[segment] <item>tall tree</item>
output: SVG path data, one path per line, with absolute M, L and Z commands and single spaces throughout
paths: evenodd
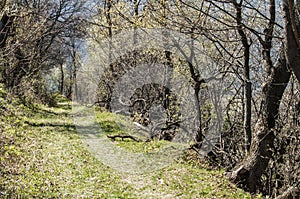
M 244 124 L 245 148 L 247 152 L 249 151 L 252 137 L 251 130 L 251 124 L 252 106 L 251 108 L 252 93 L 250 75 L 250 47 L 251 45 L 247 36 L 244 29 L 245 29 L 243 25 L 242 0 L 238 3 L 237 1 L 233 1 L 234 6 L 236 10 L 236 17 L 235 17 L 237 25 L 238 34 L 239 34 L 241 38 L 241 42 L 243 46 L 243 55 L 244 63 L 243 61 L 244 93 Z
M 265 85 L 262 89 L 263 91 L 263 95 L 262 106 L 259 119 L 256 124 L 253 136 L 249 154 L 245 158 L 233 171 L 228 174 L 229 179 L 233 182 L 238 184 L 253 193 L 257 191 L 257 185 L 262 175 L 265 171 L 268 165 L 269 161 L 273 155 L 275 134 L 274 133 L 274 129 L 279 113 L 279 105 L 286 87 L 289 81 L 291 75 L 286 63 L 285 58 L 284 52 L 282 52 L 279 60 L 277 66 L 272 69 L 269 77 Z
M 7 88 L 22 88 L 18 86 L 24 81 L 30 81 L 30 79 L 41 79 L 44 72 L 48 71 L 51 67 L 56 66 L 54 62 L 58 60 L 57 57 L 62 57 L 57 50 L 57 46 L 69 45 L 66 42 L 69 37 L 80 37 L 80 34 L 69 34 L 69 29 L 78 33 L 81 31 L 78 21 L 84 21 L 80 18 L 83 16 L 80 11 L 85 2 L 76 0 L 60 0 L 58 1 L 18 1 L 14 2 L 16 9 L 15 13 L 16 17 L 14 23 L 16 28 L 12 29 L 14 34 L 7 39 L 7 48 L 12 49 L 13 55 L 8 56 L 6 67 L 3 68 L 2 73 L 2 78 Z
M 262 11 L 252 2 L 231 0 L 233 1 L 206 1 L 210 10 L 203 9 L 203 6 L 199 6 L 194 3 L 181 1 L 185 5 L 192 9 L 204 14 L 213 21 L 215 27 L 205 26 L 197 26 L 198 31 L 206 35 L 210 35 L 208 38 L 221 47 L 222 51 L 218 50 L 223 57 L 226 53 L 235 58 L 235 62 L 244 67 L 245 100 L 246 98 L 244 125 L 245 136 L 248 143 L 252 139 L 250 149 L 248 154 L 240 164 L 238 164 L 228 176 L 233 181 L 251 192 L 255 192 L 263 174 L 268 166 L 269 161 L 273 156 L 275 135 L 274 130 L 279 113 L 279 106 L 284 92 L 290 78 L 290 73 L 287 67 L 285 55 L 283 47 L 278 47 L 274 43 L 275 37 L 279 39 L 283 30 L 275 32 L 275 27 L 281 27 L 276 21 L 276 0 L 270 0 L 266 3 L 262 2 L 268 10 Z M 249 72 L 250 64 L 256 63 L 250 57 L 251 53 L 256 53 L 257 59 L 263 58 L 259 63 L 260 73 L 263 67 L 268 76 L 262 83 L 262 97 L 261 106 L 253 133 L 251 134 L 251 115 L 253 114 L 251 108 L 251 85 Z M 236 28 L 238 36 L 242 39 L 239 40 L 243 50 L 243 64 L 240 64 L 240 58 L 230 51 L 231 49 L 225 44 L 229 43 L 227 38 L 219 34 L 223 30 L 229 31 Z M 259 42 L 254 44 L 261 49 L 259 53 L 250 49 L 251 42 Z M 236 15 L 231 14 L 233 8 L 235 11 Z M 247 17 L 244 21 L 242 16 L 249 16 L 253 17 Z M 254 41 L 250 36 L 252 35 L 256 36 Z M 236 34 L 231 31 L 231 37 Z M 262 18 L 254 17 L 259 14 Z M 292 44 L 296 47 L 294 39 Z M 260 24 L 260 28 L 257 28 L 257 24 Z M 276 42 L 280 42 L 280 40 L 276 38 Z M 279 58 L 275 60 L 277 53 Z

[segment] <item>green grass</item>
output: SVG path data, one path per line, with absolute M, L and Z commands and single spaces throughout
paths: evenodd
M 238 189 L 223 176 L 224 170 L 210 170 L 206 164 L 200 161 L 195 160 L 195 158 L 189 159 L 191 155 L 187 152 L 186 157 L 183 157 L 171 165 L 166 168 L 155 171 L 150 174 L 146 174 L 140 178 L 148 179 L 148 183 L 145 185 L 140 187 L 137 193 L 147 193 L 151 192 L 158 193 L 162 195 L 153 197 L 164 198 L 253 198 L 242 190 Z M 120 116 L 113 113 L 105 112 L 97 112 L 97 119 L 101 128 L 108 134 L 112 135 L 119 134 L 133 134 L 132 129 L 124 128 L 126 125 Z M 154 140 L 150 142 L 138 142 L 128 139 L 122 140 L 117 138 L 115 144 L 130 152 L 143 153 L 155 152 L 169 145 L 168 141 Z M 139 195 L 139 197 L 143 197 L 143 195 Z M 258 195 L 256 198 L 260 198 Z
M 0 144 L 1 148 L 0 155 L 0 198 L 139 198 L 239 198 L 251 198 L 251 196 L 228 182 L 222 175 L 223 170 L 207 170 L 204 164 L 180 160 L 164 168 L 148 173 L 138 175 L 122 173 L 114 170 L 103 164 L 87 151 L 72 122 L 69 102 L 65 101 L 55 108 L 50 108 L 38 106 L 33 112 L 21 105 L 10 107 L 10 103 L 5 105 L 2 97 L 2 106 L 9 107 L 12 112 L 0 117 L 2 127 L 0 128 L 1 138 Z M 160 149 L 168 144 L 166 141 L 138 142 L 130 140 L 116 140 L 115 144 L 131 152 L 141 152 L 146 153 Z M 122 118 L 110 113 L 98 113 L 98 121 L 107 134 L 116 134 L 127 133 L 122 126 Z
M 104 133 L 108 135 L 124 135 L 128 134 L 138 138 L 140 138 L 141 137 L 135 134 L 133 129 L 129 127 L 128 126 L 129 119 L 124 117 L 124 116 L 117 115 L 113 113 L 102 111 L 104 112 L 96 112 L 97 120 L 99 123 L 99 125 Z M 166 141 L 162 140 L 156 140 L 156 139 L 150 142 L 137 142 L 131 139 L 123 139 L 118 138 L 115 142 L 116 145 L 130 152 L 141 153 L 139 152 L 145 153 L 149 153 L 156 152 L 163 148 L 168 146 L 170 143 Z M 146 140 L 145 138 L 141 138 L 142 140 Z
M 122 182 L 121 176 L 117 174 L 97 160 L 83 147 L 81 139 L 76 132 L 71 119 L 68 114 L 69 112 L 62 109 L 52 109 L 44 108 L 37 113 L 25 117 L 23 123 L 13 128 L 4 129 L 5 133 L 16 136 L 12 144 L 4 146 L 5 153 L 3 159 L 8 158 L 6 160 L 7 164 L 1 172 L 1 177 L 0 184 L 2 197 L 7 198 L 30 198 L 34 197 L 39 198 L 122 198 L 126 197 L 129 198 L 135 196 L 129 184 Z M 7 160 L 13 157 L 13 162 Z

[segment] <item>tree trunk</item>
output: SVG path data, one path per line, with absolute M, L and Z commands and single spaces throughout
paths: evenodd
M 284 0 L 283 3 L 283 7 L 285 18 L 284 16 L 285 22 L 285 45 L 286 57 L 289 65 L 296 77 L 298 81 L 299 83 L 300 81 L 300 50 L 299 31 L 299 27 L 297 23 L 298 19 L 297 18 L 296 20 L 297 16 L 295 16 L 295 10 L 294 1 L 288 0 Z
M 0 48 L 4 48 L 5 46 L 8 35 L 9 32 L 13 23 L 14 17 L 10 16 L 9 17 L 5 11 L 0 21 Z
M 63 65 L 61 62 L 60 67 L 61 74 L 60 87 L 60 94 L 63 95 L 64 93 L 64 78 L 65 80 L 64 73 Z
M 242 9 L 242 5 L 239 3 L 235 2 L 234 4 L 236 11 L 236 17 L 237 29 L 240 36 L 243 47 L 244 55 L 243 53 L 244 63 L 243 67 L 244 79 L 244 125 L 245 147 L 247 154 L 249 151 L 252 137 L 251 130 L 251 113 L 252 115 L 251 105 L 252 91 L 250 77 L 250 45 L 247 37 L 243 27 Z
M 112 0 L 107 0 L 106 3 L 106 18 L 108 25 L 107 27 L 109 39 L 109 52 L 108 56 L 109 61 L 110 69 L 113 75 L 114 74 L 115 74 L 114 68 L 112 63 L 113 53 L 112 39 L 113 33 L 113 26 L 111 13 L 112 5 Z
M 274 147 L 273 143 L 275 136 L 273 130 L 279 111 L 279 106 L 285 89 L 289 81 L 291 75 L 287 67 L 285 57 L 283 52 L 282 52 L 277 66 L 272 68 L 270 76 L 267 82 L 263 88 L 263 93 L 262 110 L 260 114 L 259 120 L 255 127 L 255 129 L 252 137 L 252 141 L 249 154 L 245 158 L 238 166 L 233 169 L 233 171 L 228 173 L 227 176 L 231 181 L 237 184 L 241 187 L 253 193 L 257 190 L 257 186 L 260 179 L 267 167 L 270 159 L 272 156 Z
M 133 37 L 134 47 L 137 43 L 137 38 L 138 40 L 137 35 L 138 19 L 139 11 L 139 1 L 137 0 L 133 0 L 134 12 L 134 35 Z
M 77 69 L 78 71 L 77 66 L 77 51 L 75 41 L 72 41 L 72 49 L 73 53 L 72 51 L 73 55 L 72 54 L 73 59 L 72 57 L 73 61 L 72 59 L 73 64 L 72 77 L 73 91 L 75 94 L 78 93 L 77 80 Z

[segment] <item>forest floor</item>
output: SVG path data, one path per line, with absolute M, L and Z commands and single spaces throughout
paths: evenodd
M 105 165 L 90 152 L 82 136 L 77 132 L 72 119 L 71 106 L 69 102 L 60 103 L 58 107 L 52 108 L 41 106 L 29 109 L 21 105 L 12 105 L 1 98 L 0 104 L 2 108 L 0 134 L 0 198 L 139 198 L 165 198 L 255 198 L 237 188 L 226 180 L 223 175 L 224 170 L 213 170 L 195 161 L 187 161 L 179 160 L 163 168 L 146 173 L 137 174 L 121 172 Z M 138 150 L 159 145 L 158 143 L 144 143 L 131 140 L 118 140 L 114 143 L 127 150 Z M 113 131 L 115 127 L 114 118 L 110 113 L 98 113 L 98 120 L 104 130 Z M 12 112 L 4 115 L 4 111 Z

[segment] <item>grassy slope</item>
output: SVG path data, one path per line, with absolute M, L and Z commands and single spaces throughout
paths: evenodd
M 151 174 L 133 175 L 117 172 L 104 165 L 92 156 L 85 148 L 82 144 L 81 137 L 77 134 L 70 115 L 70 109 L 62 108 L 51 108 L 41 107 L 32 114 L 22 106 L 16 109 L 15 106 L 12 112 L 21 112 L 18 117 L 16 114 L 2 115 L 0 120 L 2 125 L 0 130 L 2 143 L 0 145 L 0 198 L 115 198 L 251 198 L 249 195 L 238 189 L 225 180 L 222 175 L 222 171 L 209 171 L 196 164 L 188 163 L 176 163 L 166 168 L 152 172 Z M 111 129 L 114 129 L 114 116 L 105 114 L 99 117 L 100 121 Z M 138 150 L 146 145 L 137 144 L 131 141 L 120 141 L 119 145 L 131 150 Z M 10 106 L 1 99 L 2 106 Z M 152 146 L 157 144 L 149 143 L 148 145 Z

